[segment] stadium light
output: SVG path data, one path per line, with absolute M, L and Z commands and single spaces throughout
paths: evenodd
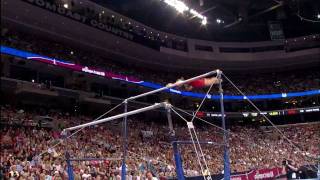
M 202 18 L 201 24 L 203 25 L 206 25 L 207 23 L 207 18 L 205 16 L 203 20 Z
M 191 15 L 200 19 L 202 25 L 206 25 L 207 23 L 207 18 L 195 10 L 190 8 L 183 2 L 179 0 L 163 0 L 164 2 L 170 6 L 171 6 L 176 9 L 179 13 L 185 13 Z
M 68 4 L 66 3 L 62 6 L 67 9 L 68 9 Z
M 217 18 L 216 21 L 219 25 L 222 21 L 220 20 L 222 19 Z
M 317 18 L 320 19 L 320 12 L 318 15 L 317 13 Z
M 179 12 L 182 13 L 186 11 L 189 11 L 189 7 L 182 2 L 183 1 L 175 0 L 165 0 L 164 2 L 173 7 Z

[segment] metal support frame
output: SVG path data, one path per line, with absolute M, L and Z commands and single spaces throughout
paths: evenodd
M 70 155 L 67 151 L 65 154 L 65 155 L 67 166 L 68 180 L 74 180 L 74 176 L 73 169 L 71 163 Z
M 127 116 L 136 114 L 138 113 L 147 111 L 161 107 L 165 107 L 167 111 L 168 120 L 170 132 L 170 136 L 175 140 L 175 136 L 173 128 L 170 109 L 171 105 L 165 102 L 161 103 L 157 103 L 154 105 L 128 112 L 128 102 L 132 100 L 153 94 L 159 92 L 173 88 L 193 81 L 202 78 L 215 74 L 217 74 L 222 71 L 218 70 L 215 70 L 183 81 L 177 82 L 171 85 L 167 86 L 151 91 L 135 96 L 130 97 L 124 100 L 124 113 L 119 115 L 113 116 L 95 121 L 72 127 L 64 129 L 64 131 L 70 131 L 106 122 L 116 119 L 123 118 L 123 144 L 123 149 L 122 166 L 121 179 L 124 180 L 126 179 L 126 165 L 127 147 L 128 139 L 127 130 L 128 132 L 127 123 Z M 178 178 L 184 180 L 183 170 L 181 160 L 181 158 L 177 147 L 177 143 L 172 143 L 176 145 L 174 145 L 175 155 L 176 162 L 177 170 Z M 221 74 L 220 74 L 220 78 L 221 78 Z
M 171 108 L 167 107 L 166 110 L 167 114 L 168 124 L 170 132 L 171 137 L 172 136 L 175 136 L 175 133 L 173 128 L 172 117 L 171 112 Z
M 318 158 L 318 163 L 317 176 L 318 180 L 320 180 L 320 154 Z
M 221 77 L 222 73 L 222 71 L 218 70 L 217 73 L 217 77 L 219 80 L 219 85 L 220 103 L 222 123 L 222 127 L 224 131 L 223 135 L 224 147 L 224 152 L 223 156 L 224 160 L 224 178 L 225 180 L 229 180 L 231 175 L 230 166 L 229 148 L 228 141 L 228 134 L 226 128 L 225 119 L 225 115 L 223 97 L 222 79 Z
M 178 180 L 185 180 L 183 169 L 182 163 L 182 159 L 180 155 L 179 148 L 178 150 L 178 145 L 177 141 L 175 141 L 172 143 L 174 154 L 175 163 L 176 167 L 176 171 Z
M 171 85 L 167 86 L 151 91 L 145 93 L 130 97 L 124 100 L 124 104 L 125 106 L 124 111 L 126 114 L 127 110 L 128 102 L 133 100 L 159 92 L 170 89 L 171 88 L 185 84 L 201 78 L 206 77 L 210 75 L 216 74 L 219 70 L 215 70 L 210 72 L 191 78 L 180 82 L 177 82 Z M 126 179 L 126 167 L 125 162 L 126 164 L 127 146 L 127 116 L 124 116 L 123 129 L 123 142 L 124 140 L 123 149 L 123 157 L 122 166 L 121 179 L 124 180 Z M 171 105 L 167 104 L 165 106 L 167 110 L 168 121 L 169 125 L 170 133 L 173 133 L 173 137 L 174 136 L 174 132 L 172 122 L 170 110 Z M 183 171 L 182 171 L 182 175 L 183 175 Z M 182 167 L 181 166 L 181 171 L 182 169 Z M 181 175 L 181 172 L 179 172 L 180 173 Z
M 172 143 L 174 153 L 174 157 L 176 168 L 176 172 L 178 180 L 185 180 L 182 163 L 182 159 L 179 152 L 178 145 L 173 127 L 171 111 L 171 107 L 167 106 L 166 108 L 168 123 L 170 133 L 169 131 L 170 140 L 174 143 Z
M 122 162 L 121 175 L 121 179 L 125 180 L 126 178 L 126 161 L 127 151 L 128 135 L 127 130 L 128 132 L 127 125 L 127 116 L 124 116 L 123 121 L 123 153 Z M 128 102 L 126 99 L 124 102 L 124 113 L 127 113 L 128 109 Z

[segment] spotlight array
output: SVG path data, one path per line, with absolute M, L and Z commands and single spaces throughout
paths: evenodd
M 178 11 L 180 13 L 184 13 L 197 18 L 201 20 L 201 24 L 204 25 L 208 24 L 207 23 L 207 17 L 206 17 L 202 15 L 198 12 L 195 10 L 190 8 L 183 2 L 179 0 L 160 0 L 163 1 L 168 5 L 172 7 Z
M 180 13 L 182 13 L 186 11 L 189 11 L 189 7 L 182 2 L 183 1 L 175 0 L 164 0 L 164 2 L 173 7 Z

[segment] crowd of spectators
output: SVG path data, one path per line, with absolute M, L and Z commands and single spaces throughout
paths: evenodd
M 4 45 L 31 52 L 36 53 L 53 58 L 67 61 L 71 62 L 85 66 L 94 67 L 98 69 L 102 69 L 106 71 L 110 71 L 115 73 L 129 76 L 133 76 L 143 80 L 147 80 L 161 84 L 166 84 L 169 78 L 171 82 L 176 80 L 175 76 L 165 73 L 156 73 L 153 71 L 138 67 L 134 68 L 126 66 L 117 62 L 113 60 L 108 57 L 100 56 L 94 53 L 79 49 L 71 47 L 65 44 L 58 43 L 51 40 L 42 38 L 37 35 L 32 34 L 28 34 L 10 29 L 2 28 L 2 37 L 1 44 Z
M 93 119 L 86 116 L 73 116 L 67 113 L 30 111 L 13 108 L 9 106 L 1 106 L 1 128 L 0 178 L 27 179 L 64 179 L 68 176 L 65 155 L 66 151 L 74 158 L 115 158 L 111 159 L 88 161 L 78 161 L 72 163 L 76 179 L 120 179 L 122 150 L 123 143 L 121 122 L 115 121 L 107 124 L 84 129 L 68 139 L 62 139 L 61 129 L 89 121 Z M 297 126 L 290 126 L 279 129 L 293 142 L 295 148 L 273 128 L 267 129 L 262 129 L 258 127 L 247 127 L 239 126 L 231 127 L 229 136 L 231 167 L 232 172 L 243 172 L 255 169 L 278 167 L 282 165 L 283 159 L 289 159 L 300 165 L 315 164 L 314 158 L 320 154 L 320 123 Z M 184 74 L 161 72 L 123 65 L 101 55 L 76 48 L 47 39 L 31 33 L 27 34 L 10 29 L 2 28 L 1 33 L 2 37 L 1 44 L 54 58 L 73 62 L 79 64 L 120 74 L 130 76 L 164 85 L 174 81 L 182 76 L 193 76 Z M 175 176 L 175 163 L 167 125 L 134 118 L 129 120 L 129 137 L 127 167 L 129 179 L 141 179 L 153 176 L 160 179 Z M 239 75 L 231 77 L 238 86 L 248 94 L 278 93 L 319 89 L 320 85 L 320 70 L 309 71 L 266 74 L 248 77 Z M 218 174 L 223 172 L 223 147 L 208 144 L 202 146 L 211 174 Z M 184 172 L 186 176 L 198 176 L 202 174 L 196 159 L 196 154 L 191 144 L 178 146 L 182 156 Z M 208 126 L 196 126 L 196 130 L 200 140 L 220 143 L 224 140 L 220 129 Z M 190 140 L 190 136 L 186 125 L 176 124 L 175 129 L 176 138 L 180 140 Z M 35 121 L 35 117 L 42 115 L 54 120 L 52 127 L 43 127 L 41 123 Z M 233 87 L 225 82 L 224 91 L 228 94 L 237 94 Z M 57 142 L 62 144 L 53 147 Z
M 106 124 L 84 129 L 68 139 L 61 139 L 60 129 L 92 120 L 85 116 L 71 116 L 70 114 L 53 111 L 46 114 L 56 120 L 56 126 L 49 128 L 44 128 L 33 123 L 24 123 L 34 121 L 34 117 L 46 113 L 33 111 L 28 112 L 20 109 L 16 109 L 8 106 L 1 106 L 1 157 L 0 172 L 2 177 L 26 179 L 32 178 L 39 179 L 64 179 L 68 176 L 65 155 L 67 151 L 72 158 L 116 158 L 115 160 L 102 160 L 72 162 L 75 179 L 105 179 L 109 178 L 120 179 L 121 167 L 121 161 L 116 159 L 122 156 L 122 131 L 121 121 L 110 122 Z M 313 164 L 317 162 L 313 158 L 319 155 L 320 133 L 320 123 L 297 126 L 280 127 L 280 129 L 301 151 L 291 145 L 273 128 L 264 129 L 256 127 L 231 127 L 229 135 L 231 167 L 232 172 L 242 172 L 254 169 L 277 167 L 281 167 L 283 159 L 289 159 L 300 165 Z M 156 122 L 134 118 L 129 120 L 127 171 L 128 178 L 140 179 L 153 176 L 161 179 L 175 175 L 175 167 L 172 149 L 169 138 L 167 125 Z M 202 174 L 197 162 L 195 152 L 192 145 L 181 145 L 179 147 L 182 157 L 184 172 L 186 176 L 197 176 Z M 202 146 L 211 174 L 218 174 L 223 172 L 223 165 L 222 146 L 208 145 Z M 197 126 L 196 129 L 199 139 L 203 141 L 222 142 L 222 131 L 212 126 Z M 175 129 L 177 140 L 190 140 L 187 127 L 177 123 Z M 62 142 L 57 146 L 53 147 L 57 142 Z
M 86 66 L 93 67 L 120 74 L 129 76 L 133 76 L 140 79 L 153 82 L 164 85 L 168 84 L 170 82 L 174 82 L 182 76 L 189 77 L 195 76 L 194 74 L 190 75 L 164 72 L 158 72 L 144 68 L 128 66 L 118 63 L 111 59 L 100 56 L 95 53 L 73 48 L 65 44 L 63 44 L 46 39 L 41 38 L 36 35 L 19 32 L 3 28 L 2 31 L 3 38 L 1 44 L 20 49 L 36 53 L 58 59 L 62 59 Z M 231 79 L 243 90 L 248 94 L 279 93 L 317 89 L 320 87 L 320 73 L 316 68 L 315 70 L 301 71 L 300 72 L 294 71 L 294 73 L 290 72 L 249 75 L 242 75 L 230 76 Z M 225 81 L 224 86 L 224 91 L 228 94 L 239 94 L 230 84 Z M 206 92 L 207 89 L 199 89 L 193 91 L 202 92 Z M 217 91 L 217 88 L 213 88 L 213 92 Z

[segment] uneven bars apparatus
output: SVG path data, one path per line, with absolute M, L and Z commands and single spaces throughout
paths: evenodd
M 110 121 L 121 118 L 123 118 L 127 119 L 127 115 L 128 116 L 151 110 L 156 109 L 162 107 L 170 107 L 170 104 L 166 103 L 167 102 L 163 102 L 161 103 L 157 103 L 153 105 L 149 106 L 139 109 L 128 112 L 121 114 L 113 116 L 106 118 L 101 119 L 96 121 L 94 121 L 76 126 L 64 129 L 63 131 L 70 131 L 95 125 Z M 75 159 L 70 159 L 70 156 L 68 152 L 66 156 L 68 171 L 69 180 L 73 180 L 74 178 L 73 173 L 73 169 L 71 163 L 71 161 L 78 161 Z M 126 129 L 126 126 L 125 127 Z M 126 145 L 126 142 L 125 143 Z
M 127 110 L 128 102 L 139 98 L 153 94 L 178 86 L 191 82 L 195 80 L 209 76 L 215 74 L 217 74 L 222 71 L 219 70 L 215 70 L 189 79 L 183 81 L 177 82 L 171 85 L 162 87 L 163 88 L 156 89 L 152 91 L 147 92 L 142 94 L 130 97 L 124 100 L 124 111 L 126 114 Z M 122 166 L 121 179 L 124 180 L 126 179 L 126 164 L 125 166 L 126 160 L 128 139 L 127 136 L 128 132 L 127 131 L 127 118 L 125 115 L 123 123 L 123 143 L 124 141 L 123 148 L 123 159 Z M 170 131 L 173 131 L 172 122 L 169 108 L 166 108 L 168 113 L 167 113 Z M 177 172 L 178 176 L 184 173 L 183 172 L 182 170 L 179 172 Z
M 133 96 L 128 98 L 123 101 L 124 105 L 124 113 L 122 114 L 106 118 L 88 123 L 64 129 L 64 131 L 69 131 L 94 125 L 120 118 L 124 117 L 124 123 L 123 136 L 124 142 L 123 151 L 123 157 L 122 168 L 121 179 L 124 180 L 126 179 L 126 168 L 125 161 L 126 163 L 127 145 L 127 116 L 155 109 L 161 107 L 166 107 L 167 110 L 169 106 L 171 105 L 165 102 L 157 104 L 143 108 L 128 112 L 127 113 L 128 107 L 128 101 L 134 100 L 142 97 L 157 93 L 178 86 L 194 81 L 198 79 L 206 77 L 211 75 L 216 74 L 221 78 L 221 73 L 223 73 L 219 70 L 215 70 L 183 81 L 177 82 L 171 85 L 167 86 L 151 91 L 139 95 Z M 222 117 L 224 117 L 224 112 L 222 112 Z M 220 82 L 220 87 L 221 85 L 221 80 Z M 172 128 L 172 124 L 171 127 L 169 128 Z
M 219 73 L 219 70 L 215 70 L 189 79 L 183 81 L 177 82 L 171 85 L 162 87 L 163 88 L 156 89 L 152 91 L 147 92 L 139 95 L 133 96 L 128 98 L 123 101 L 124 105 L 124 113 L 126 113 L 128 109 L 128 102 L 132 100 L 133 100 L 159 92 L 181 85 L 188 83 L 201 78 L 206 77 L 210 75 L 217 74 L 218 71 Z M 126 178 L 126 166 L 125 166 L 127 150 L 127 133 L 128 135 L 127 128 L 127 116 L 124 116 L 123 127 L 123 142 L 124 140 L 123 149 L 123 159 L 122 166 L 121 179 L 125 180 Z

